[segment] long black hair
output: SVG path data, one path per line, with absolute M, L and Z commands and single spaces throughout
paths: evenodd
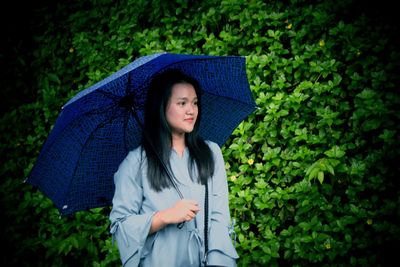
M 194 87 L 198 101 L 198 116 L 192 132 L 185 134 L 185 142 L 189 152 L 189 162 L 188 167 L 192 181 L 204 184 L 211 178 L 214 172 L 214 162 L 211 150 L 204 140 L 198 134 L 199 126 L 201 118 L 201 89 L 199 83 L 193 78 L 186 75 L 178 70 L 167 70 L 153 77 L 150 83 L 145 108 L 145 117 L 143 138 L 142 142 L 147 158 L 147 174 L 151 188 L 158 192 L 173 185 L 171 180 L 167 176 L 166 171 L 160 160 L 162 160 L 169 169 L 170 167 L 170 160 L 172 145 L 172 138 L 171 129 L 167 121 L 165 113 L 170 98 L 172 93 L 172 88 L 175 84 L 182 83 L 190 84 Z

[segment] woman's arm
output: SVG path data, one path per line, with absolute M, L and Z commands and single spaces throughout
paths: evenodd
M 230 232 L 231 220 L 229 206 L 229 197 L 227 177 L 225 169 L 225 164 L 221 150 L 217 144 L 211 142 L 210 147 L 213 152 L 215 164 L 215 170 L 212 182 L 212 190 L 210 196 L 210 218 L 209 241 L 208 265 L 232 266 L 236 266 L 236 259 L 239 257 L 232 243 L 230 236 Z
M 147 240 L 152 221 L 153 213 L 140 214 L 143 196 L 143 190 L 141 182 L 141 159 L 140 149 L 130 152 L 120 165 L 114 176 L 115 191 L 114 196 L 112 201 L 113 205 L 109 218 L 111 222 L 111 227 L 110 231 L 117 243 L 121 260 L 123 265 L 128 261 L 133 266 L 137 266 L 140 260 L 140 256 L 144 245 Z
M 153 217 L 151 226 L 149 234 L 156 232 L 164 227 L 169 224 L 177 224 L 185 221 L 189 221 L 193 219 L 196 215 L 199 210 L 197 201 L 184 199 L 179 201 L 171 208 L 156 212 Z

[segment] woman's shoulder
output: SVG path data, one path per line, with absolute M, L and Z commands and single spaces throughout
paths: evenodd
M 133 149 L 134 150 L 129 151 L 125 158 L 125 160 L 132 163 L 135 162 L 140 162 L 144 159 L 145 153 L 143 149 L 142 150 L 142 146 L 139 146 Z
M 128 153 L 119 165 L 116 174 L 127 173 L 134 173 L 138 171 L 142 168 L 144 160 L 144 153 L 140 146 L 136 148 L 128 152 Z M 121 175 L 117 175 L 118 178 Z
M 205 142 L 209 147 L 213 153 L 220 153 L 221 151 L 221 150 L 220 146 L 216 143 L 210 140 L 205 140 Z

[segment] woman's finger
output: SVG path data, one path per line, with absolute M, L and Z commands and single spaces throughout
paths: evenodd
M 200 210 L 198 206 L 193 206 L 189 208 L 191 209 L 190 210 L 195 213 L 196 213 Z
M 198 206 L 198 202 L 194 200 L 189 199 L 185 199 L 183 200 L 190 204 L 197 206 Z

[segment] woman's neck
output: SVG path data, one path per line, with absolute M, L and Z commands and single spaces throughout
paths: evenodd
M 172 135 L 172 147 L 177 153 L 180 157 L 182 157 L 186 146 L 185 141 L 185 135 L 183 134 L 179 134 L 181 135 Z

